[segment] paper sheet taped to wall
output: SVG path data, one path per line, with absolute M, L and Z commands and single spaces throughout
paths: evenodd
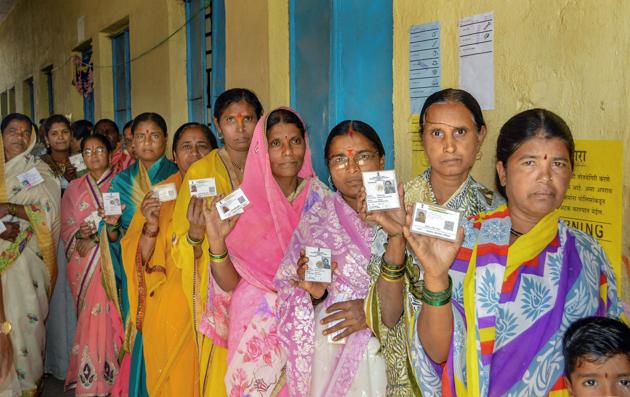
M 494 66 L 493 62 L 494 20 L 492 12 L 466 17 L 459 21 L 459 49 L 460 71 L 460 87 L 473 95 L 478 101 L 483 110 L 494 109 L 495 100 L 494 95 Z
M 561 207 L 561 216 L 567 225 L 583 231 L 598 240 L 604 249 L 616 273 L 617 280 L 621 280 L 622 234 L 623 159 L 623 142 L 612 140 L 575 140 L 575 164 L 573 176 Z
M 410 103 L 411 113 L 419 114 L 424 103 L 427 97 L 440 89 L 441 79 L 440 27 L 439 21 L 430 23 L 422 24 L 412 26 L 410 32 L 409 55 L 409 81 Z

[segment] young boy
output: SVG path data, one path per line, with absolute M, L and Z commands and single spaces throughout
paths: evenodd
M 565 362 L 565 380 L 570 394 L 577 397 L 588 396 L 611 396 L 630 397 L 630 328 L 621 321 L 604 317 L 587 317 L 577 321 L 568 328 L 563 339 L 563 351 Z

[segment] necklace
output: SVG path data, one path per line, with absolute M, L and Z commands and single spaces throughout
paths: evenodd
M 515 229 L 511 228 L 510 229 L 510 234 L 517 238 L 522 236 L 524 233 L 516 231 Z
M 245 167 L 239 166 L 230 158 L 230 161 L 233 166 L 241 173 L 243 173 L 243 168 Z

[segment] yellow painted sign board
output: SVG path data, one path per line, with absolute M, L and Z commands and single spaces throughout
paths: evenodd
M 561 207 L 561 216 L 567 224 L 588 234 L 597 239 L 604 249 L 614 269 L 616 276 L 619 296 L 621 296 L 622 220 L 623 174 L 623 142 L 614 140 L 575 140 L 574 174 Z

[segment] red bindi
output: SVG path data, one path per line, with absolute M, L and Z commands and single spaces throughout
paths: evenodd
M 544 160 L 547 160 L 547 154 L 544 155 Z
M 242 113 L 238 112 L 240 113 L 237 113 L 236 118 L 238 121 L 242 121 L 243 117 Z
M 353 151 L 352 149 L 349 149 L 346 151 L 347 157 L 353 157 Z

